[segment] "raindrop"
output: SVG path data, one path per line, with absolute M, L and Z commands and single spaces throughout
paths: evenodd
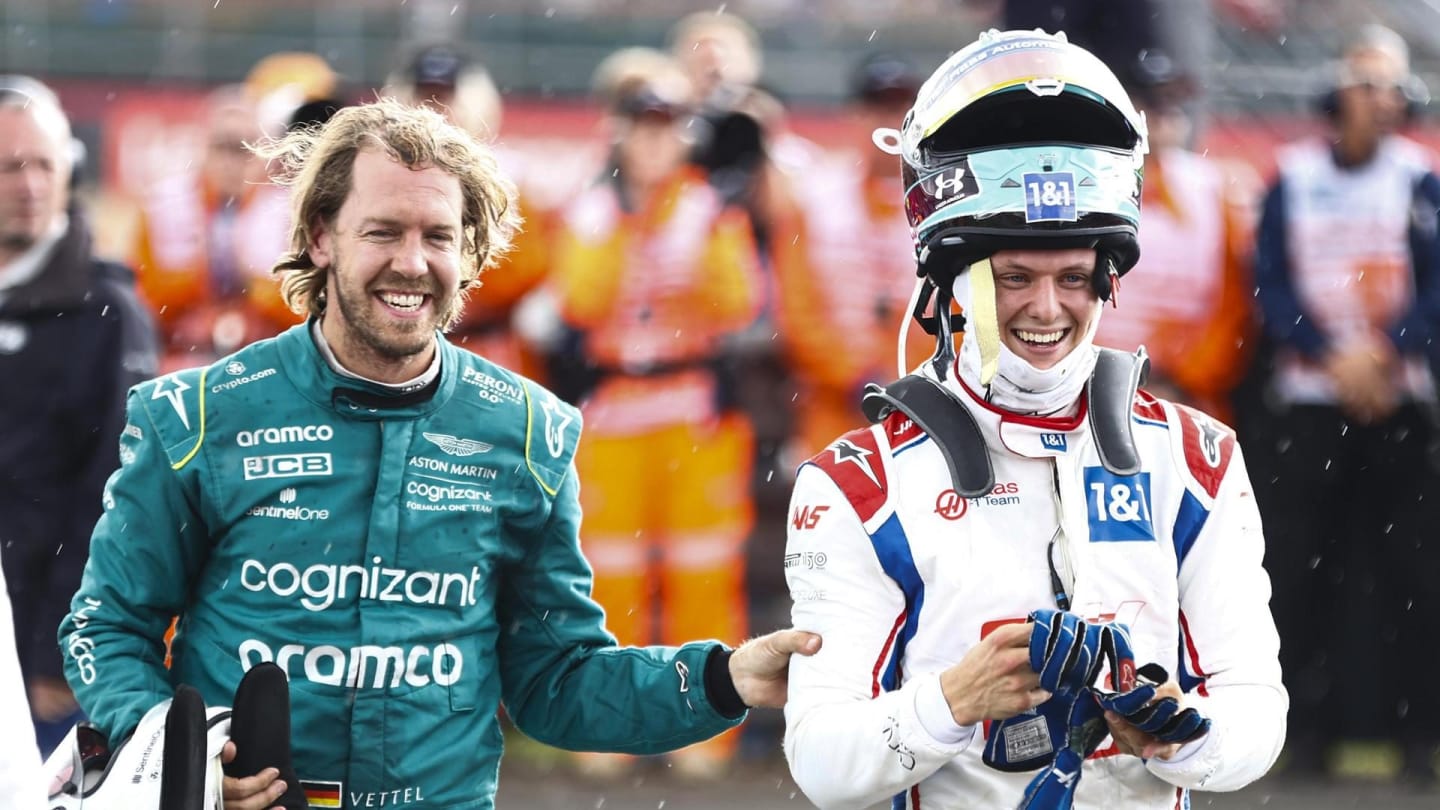
M 212 8 L 217 9 L 220 3 L 220 0 L 217 0 Z
M 872 30 L 866 42 L 873 42 L 877 34 L 877 30 Z
M 554 18 L 556 11 L 554 8 L 547 8 L 545 12 L 545 17 L 548 19 Z
M 452 7 L 450 14 L 452 17 L 456 14 L 459 8 L 459 4 Z
M 1394 524 L 1389 522 L 1385 527 L 1383 531 L 1384 534 L 1389 534 L 1393 530 Z
M 1396 708 L 1396 717 L 1402 719 L 1407 716 L 1410 708 L 1408 700 L 1401 699 Z
M 665 800 L 660 800 L 657 805 L 657 810 L 663 810 L 666 804 Z
M 774 471 L 773 469 L 767 472 L 766 479 L 767 484 L 772 481 L 774 475 Z
M 1287 36 L 1283 34 L 1278 37 L 1277 41 L 1280 46 L 1284 46 L 1287 41 Z
M 1317 570 L 1322 560 L 1321 556 L 1318 555 L 1311 557 L 1308 563 L 1308 567 L 1312 570 Z

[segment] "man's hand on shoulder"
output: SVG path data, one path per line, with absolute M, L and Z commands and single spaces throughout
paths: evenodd
M 794 653 L 809 656 L 819 651 L 822 641 L 819 635 L 799 630 L 780 630 L 745 642 L 731 654 L 728 662 L 730 675 L 736 690 L 747 707 L 782 708 L 786 702 L 788 691 L 788 671 L 790 658 Z

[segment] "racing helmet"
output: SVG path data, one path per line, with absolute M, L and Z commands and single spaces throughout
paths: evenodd
M 1098 57 L 1068 41 L 1064 34 L 1040 31 L 988 31 L 942 64 L 920 88 L 915 102 L 889 147 L 901 155 L 906 214 L 911 226 L 920 274 L 945 289 L 972 263 L 1003 249 L 1089 247 L 1098 249 L 1096 290 L 1102 300 L 1109 299 L 1113 281 L 1134 266 L 1139 256 L 1137 233 L 1144 156 L 1148 150 L 1147 126 L 1114 73 Z M 886 147 L 877 131 L 876 144 Z

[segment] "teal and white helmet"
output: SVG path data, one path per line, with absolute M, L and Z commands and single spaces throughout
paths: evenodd
M 925 83 L 890 146 L 902 156 L 906 213 L 912 228 L 920 273 L 944 288 L 970 264 L 1003 249 L 1093 247 L 1100 253 L 1095 280 L 1100 299 L 1109 299 L 1113 280 L 1133 267 L 1139 256 L 1137 233 L 1144 156 L 1148 150 L 1147 126 L 1112 71 L 1092 53 L 1069 43 L 1063 33 L 991 30 L 944 62 Z

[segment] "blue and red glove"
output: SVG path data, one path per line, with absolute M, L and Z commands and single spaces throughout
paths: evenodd
M 1160 665 L 1151 663 L 1141 667 L 1137 674 L 1136 685 L 1126 691 L 1113 693 L 1097 692 L 1098 701 L 1105 710 L 1116 712 L 1137 728 L 1165 743 L 1184 744 L 1199 738 L 1210 730 L 1210 720 L 1191 707 L 1181 710 L 1177 699 L 1167 696 L 1156 699 L 1157 689 L 1169 679 L 1168 672 Z
M 1052 693 L 1067 691 L 1076 692 L 1093 684 L 1104 661 L 1105 625 L 1088 624 L 1076 614 L 1066 611 L 1042 609 L 1029 613 L 1028 620 L 1034 623 L 1029 643 L 1029 662 L 1032 669 L 1040 675 L 1040 687 Z

